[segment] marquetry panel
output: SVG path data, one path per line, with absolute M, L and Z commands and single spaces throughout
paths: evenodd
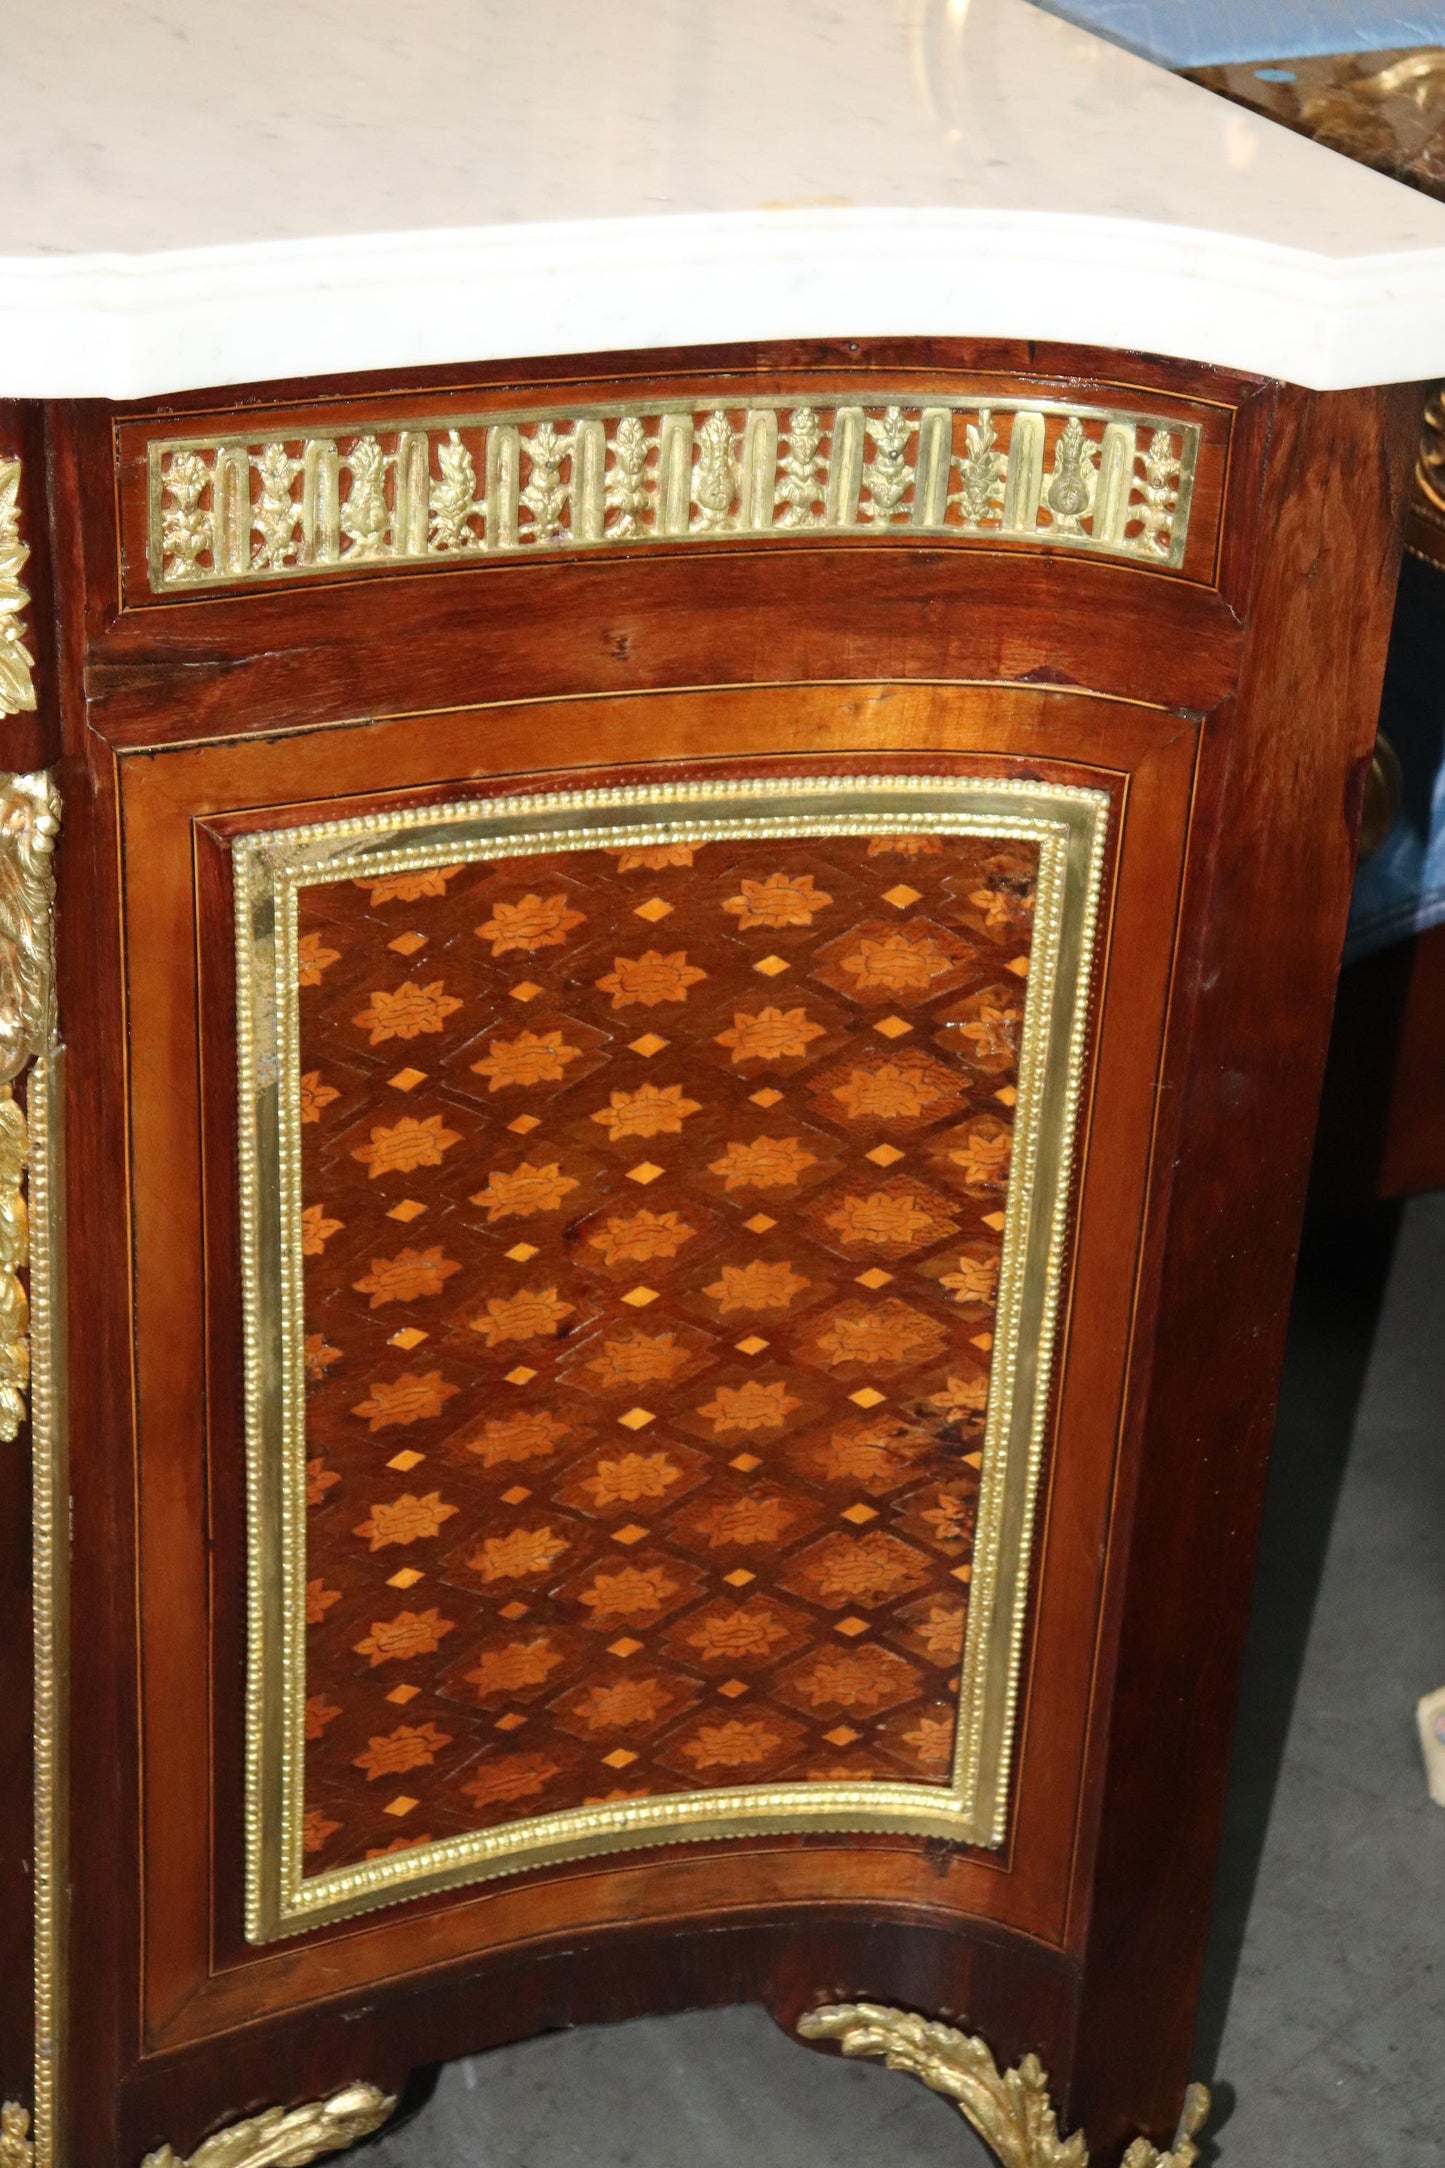
M 1101 803 L 1092 793 L 926 782 L 849 782 L 729 787 L 529 802 L 430 817 L 426 838 L 368 822 L 248 843 L 241 854 L 243 1042 L 252 1144 L 255 1737 L 276 1744 L 272 1788 L 257 1795 L 256 1929 L 433 1881 L 684 1830 L 719 1836 L 752 1826 L 917 1826 L 998 1841 L 1019 1610 L 1014 1576 L 1039 1449 Z M 267 1621 L 264 1587 L 279 1557 L 290 1609 Z M 270 1446 L 279 1443 L 294 1491 L 267 1498 Z

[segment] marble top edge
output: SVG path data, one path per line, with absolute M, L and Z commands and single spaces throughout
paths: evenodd
M 1445 373 L 1445 208 L 1020 0 L 731 0 L 728 9 L 650 0 L 648 39 L 625 38 L 626 0 L 412 0 L 404 40 L 389 0 L 254 0 L 245 18 L 163 0 L 12 0 L 11 80 L 0 97 L 0 395 L 135 397 L 269 378 L 662 346 L 875 336 L 1018 337 L 1150 350 L 1327 388 Z M 58 37 L 74 57 L 58 91 L 46 84 Z M 549 55 L 540 135 L 535 64 Z

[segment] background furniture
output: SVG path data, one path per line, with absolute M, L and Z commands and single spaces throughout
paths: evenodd
M 1406 545 L 1411 557 L 1401 585 L 1376 754 L 1374 805 L 1367 812 L 1321 1116 L 1316 1191 L 1320 1209 L 1333 1214 L 1445 1184 L 1445 770 L 1445 709 L 1440 692 L 1445 655 L 1440 574 L 1445 565 L 1445 419 L 1438 389 L 1426 403 Z M 1445 26 L 1429 14 L 1389 7 L 1291 10 L 1114 5 L 1088 1 L 1063 11 L 1135 46 L 1230 99 L 1438 199 L 1445 190 L 1445 49 L 1436 40 Z

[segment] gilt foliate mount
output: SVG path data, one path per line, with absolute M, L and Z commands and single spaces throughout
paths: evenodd
M 54 1034 L 52 949 L 54 888 L 52 858 L 60 817 L 59 799 L 47 774 L 0 775 L 0 1440 L 13 1441 L 24 1422 L 31 1364 L 29 1297 L 23 1277 L 31 1261 L 26 1177 L 32 1153 L 27 1115 L 11 1088 L 28 1064 L 48 1051 Z
M 17 459 L 0 456 L 0 718 L 36 709 L 36 696 L 33 678 L 34 659 L 26 644 L 26 612 L 30 598 L 20 579 L 30 553 L 21 536 L 20 513 L 21 464 Z
M 739 406 L 681 400 L 370 422 L 328 432 L 323 423 L 269 436 L 152 439 L 148 447 L 148 554 L 151 591 L 167 594 L 227 583 L 546 552 L 714 541 L 770 541 L 833 535 L 1045 544 L 1176 569 L 1183 563 L 1200 426 L 1174 418 L 1050 402 L 877 392 L 866 404 L 842 391 L 815 399 L 752 399 Z
M 916 2077 L 931 2089 L 952 2102 L 1005 2168 L 1090 2168 L 1090 2147 L 1082 2130 L 1061 2138 L 1046 2073 L 1036 2055 L 1028 2054 L 1017 2067 L 1001 2073 L 991 2050 L 981 2038 L 903 2010 L 870 2002 L 826 2006 L 804 2014 L 796 2028 L 805 2040 L 835 2042 L 846 2057 L 878 2057 L 890 2068 Z M 1120 2168 L 1193 2168 L 1199 2156 L 1194 2140 L 1209 2114 L 1209 2093 L 1203 2085 L 1189 2086 L 1173 2146 L 1164 2154 L 1142 2137 L 1131 2143 Z
M 346 2148 L 377 2131 L 395 2110 L 397 2100 L 369 2083 L 355 2083 L 322 2100 L 289 2109 L 272 2108 L 212 2135 L 184 2160 L 167 2144 L 148 2154 L 141 2168 L 298 2168 Z M 8 2167 L 0 2155 L 0 2168 Z

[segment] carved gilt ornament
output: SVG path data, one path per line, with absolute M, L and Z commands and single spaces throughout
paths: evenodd
M 13 1084 L 30 1061 L 48 1051 L 53 1032 L 52 938 L 54 884 L 51 859 L 59 823 L 59 800 L 47 774 L 0 777 L 0 1440 L 13 1441 L 25 1418 L 30 1369 L 29 1300 L 21 1275 L 30 1263 L 30 1245 L 25 1184 L 31 1149 L 26 1114 L 14 1096 Z
M 1005 2168 L 1089 2168 L 1090 2151 L 1083 2131 L 1061 2139 L 1045 2073 L 1036 2055 L 1028 2054 L 1017 2067 L 1002 2074 L 986 2042 L 950 2027 L 888 2006 L 859 2003 L 827 2006 L 804 2015 L 798 2022 L 799 2035 L 811 2041 L 834 2041 L 846 2057 L 880 2057 L 888 2067 L 917 2077 L 930 2089 L 951 2100 Z M 1188 2088 L 1173 2146 L 1164 2154 L 1143 2138 L 1136 2139 L 1125 2154 L 1121 2168 L 1192 2168 L 1199 2155 L 1194 2140 L 1208 2116 L 1209 2094 L 1203 2085 Z
M 356 2083 L 323 2100 L 291 2109 L 273 2108 L 209 2137 L 184 2161 L 168 2144 L 147 2155 L 141 2168 L 305 2168 L 308 2163 L 348 2147 L 378 2130 L 394 2111 L 397 2101 L 369 2083 Z M 0 2155 L 0 2168 L 7 2167 Z
M 32 674 L 33 658 L 25 644 L 25 613 L 30 597 L 20 577 L 29 555 L 20 533 L 20 505 L 21 465 L 17 459 L 0 457 L 0 717 L 35 709 L 36 698 Z
M 5 2102 L 0 2108 L 0 2168 L 34 2168 L 35 2152 L 29 2135 L 30 2119 L 28 2112 L 16 2102 Z
M 267 439 L 164 438 L 148 445 L 149 576 L 152 592 L 173 593 L 221 583 L 565 550 L 842 534 L 1048 544 L 1168 567 L 1182 564 L 1200 433 L 1197 423 L 1040 400 L 992 401 L 882 392 L 865 406 L 841 391 L 810 404 L 774 398 L 733 406 L 673 402 L 454 416 Z

